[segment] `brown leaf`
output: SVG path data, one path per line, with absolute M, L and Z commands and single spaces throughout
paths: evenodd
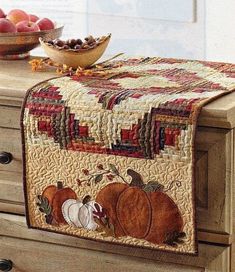
M 103 237 L 111 237 L 109 236 L 115 237 L 114 230 L 114 229 L 113 225 L 109 223 L 109 224 L 106 223 L 106 226 L 102 221 L 97 218 L 94 218 L 95 222 L 97 223 L 99 227 L 98 227 L 97 231 L 101 233 Z M 109 221 L 105 221 L 107 222 Z

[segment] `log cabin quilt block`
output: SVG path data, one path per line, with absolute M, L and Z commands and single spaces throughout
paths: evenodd
M 22 131 L 24 170 L 24 184 L 28 227 L 56 232 L 99 241 L 180 253 L 197 254 L 195 212 L 195 138 L 197 121 L 201 107 L 214 99 L 235 89 L 235 66 L 231 64 L 160 58 L 130 58 L 116 60 L 95 68 L 91 73 L 71 74 L 39 83 L 28 91 L 22 111 L 21 125 Z

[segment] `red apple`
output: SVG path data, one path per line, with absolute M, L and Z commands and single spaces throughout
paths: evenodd
M 0 8 L 0 18 L 5 18 L 6 16 L 3 10 Z
M 43 18 L 41 19 L 36 22 L 40 29 L 41 30 L 47 30 L 54 29 L 54 24 L 50 19 L 46 18 Z
M 15 25 L 19 22 L 24 21 L 29 21 L 29 16 L 25 11 L 18 9 L 14 9 L 10 11 L 7 15 L 7 19 L 8 19 L 14 23 Z
M 33 22 L 26 21 L 22 21 L 16 24 L 17 33 L 18 32 L 31 32 L 40 31 L 40 30 L 37 24 Z
M 0 18 L 0 33 L 9 33 L 7 32 L 15 33 L 16 31 L 16 27 L 12 22 L 7 19 L 3 18 Z
M 33 22 L 37 22 L 39 19 L 39 17 L 35 15 L 31 14 L 29 14 L 29 21 Z

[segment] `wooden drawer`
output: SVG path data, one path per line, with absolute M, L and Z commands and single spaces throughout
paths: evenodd
M 230 272 L 230 247 L 215 246 L 206 244 L 199 244 L 199 256 L 195 256 L 177 255 L 173 253 L 164 253 L 147 249 L 134 249 L 126 246 L 114 245 L 96 242 L 63 235 L 45 232 L 37 230 L 28 230 L 25 224 L 25 218 L 23 217 L 5 214 L 0 214 L 0 258 L 11 259 L 15 266 L 13 271 L 36 272 L 58 271 L 79 272 L 77 271 L 85 272 L 122 271 L 135 272 L 133 271 L 161 272 L 166 271 L 197 272 L 201 271 L 214 272 Z
M 0 171 L 0 211 L 8 212 L 18 214 L 23 214 L 25 213 L 24 204 L 24 199 L 22 181 L 22 174 L 15 172 Z
M 22 156 L 21 137 L 20 130 L 15 129 L 1 128 L 0 126 L 0 152 L 4 151 L 12 154 L 13 158 L 13 160 L 8 164 L 0 164 L 0 171 L 21 172 L 22 174 Z
M 0 127 L 9 128 L 20 129 L 20 113 L 21 111 L 19 107 L 13 107 L 5 106 L 1 105 L 0 108 Z
M 11 259 L 13 261 L 15 268 L 11 271 L 20 272 L 49 272 L 53 271 L 74 272 L 100 272 L 107 271 L 118 272 L 123 271 L 134 272 L 156 272 L 154 271 L 162 272 L 171 270 L 175 272 L 200 272 L 205 270 L 201 268 L 194 268 L 190 266 L 177 265 L 173 264 L 166 264 L 143 259 L 133 258 L 117 255 L 98 252 L 90 250 L 77 249 L 70 247 L 61 246 L 29 241 L 25 240 L 6 237 L 0 237 L 1 248 L 0 253 L 1 258 Z

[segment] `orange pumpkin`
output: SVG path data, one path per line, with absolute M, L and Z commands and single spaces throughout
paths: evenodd
M 42 194 L 42 197 L 47 198 L 49 203 L 52 208 L 52 215 L 56 222 L 60 224 L 66 224 L 66 222 L 64 218 L 62 213 L 62 209 L 61 209 L 64 202 L 68 199 L 77 199 L 77 196 L 75 192 L 70 188 L 63 188 L 63 185 L 61 181 L 57 182 L 57 186 L 53 185 L 51 185 L 45 188 Z
M 168 239 L 177 238 L 182 232 L 183 226 L 183 222 L 181 214 L 177 206 L 171 198 L 165 193 L 160 191 L 150 192 L 146 192 L 142 189 L 136 186 L 130 186 L 123 183 L 115 182 L 104 187 L 98 194 L 95 201 L 100 204 L 105 209 L 110 220 L 114 227 L 114 232 L 116 237 L 125 236 L 130 236 L 136 238 L 143 239 L 156 244 L 160 244 L 167 243 Z

